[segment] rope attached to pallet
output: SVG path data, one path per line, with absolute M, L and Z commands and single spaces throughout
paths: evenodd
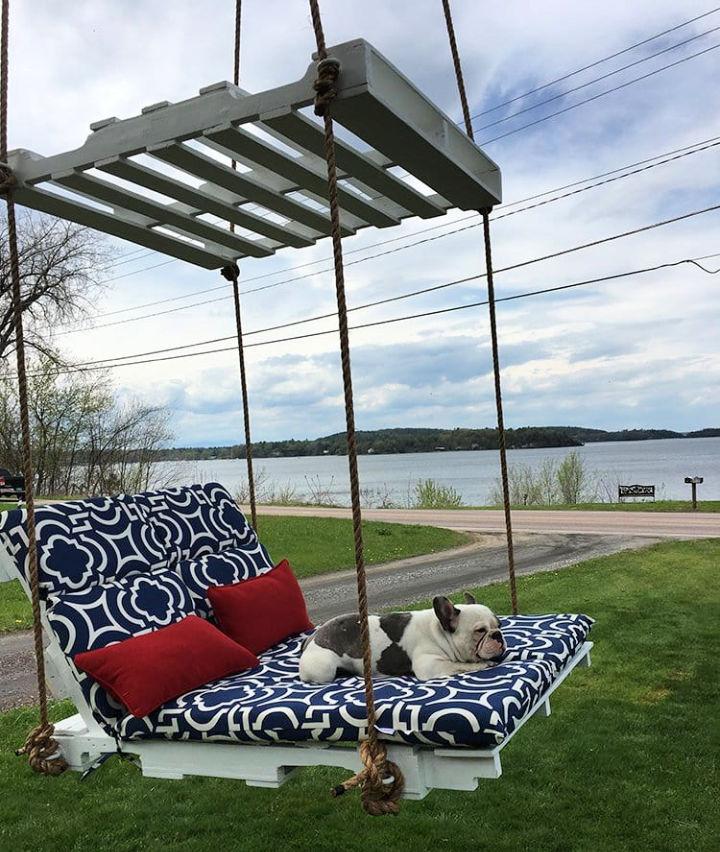
M 5 197 L 7 208 L 8 238 L 18 380 L 18 392 L 23 454 L 23 468 L 27 517 L 28 559 L 33 621 L 33 631 L 40 716 L 40 724 L 30 732 L 24 745 L 15 754 L 27 755 L 29 765 L 37 772 L 56 776 L 66 769 L 67 765 L 60 755 L 58 743 L 53 739 L 54 727 L 48 720 L 47 693 L 44 658 L 40 597 L 34 499 L 34 476 L 32 460 L 27 381 L 16 219 L 13 195 L 15 180 L 7 165 L 8 144 L 7 139 L 8 83 L 9 0 L 2 0 L 2 16 L 0 24 L 0 155 L 3 175 L 0 191 Z
M 360 744 L 360 755 L 365 768 L 333 791 L 336 796 L 359 785 L 362 791 L 361 798 L 363 807 L 370 815 L 394 814 L 398 813 L 398 802 L 404 787 L 404 778 L 398 766 L 387 759 L 387 747 L 378 739 L 376 712 L 372 679 L 372 663 L 368 619 L 367 586 L 364 559 L 359 483 L 350 354 L 338 196 L 333 123 L 331 115 L 331 104 L 337 92 L 337 81 L 340 71 L 339 63 L 328 58 L 320 14 L 318 0 L 309 0 L 318 58 L 318 76 L 314 86 L 316 92 L 315 113 L 324 118 L 325 149 L 328 177 L 328 191 L 340 338 L 341 360 L 345 405 L 347 443 L 350 484 L 360 630 L 363 654 L 363 672 L 368 723 L 366 740 Z
M 223 277 L 232 282 L 236 325 L 243 409 L 245 440 L 245 449 L 247 468 L 249 496 L 252 526 L 257 530 L 257 522 L 256 499 L 253 463 L 249 405 L 247 385 L 244 346 L 238 281 L 239 277 L 239 266 L 235 262 L 220 270 Z
M 510 498 L 501 380 L 501 372 L 497 329 L 496 310 L 489 218 L 491 208 L 478 210 L 483 220 L 483 227 L 490 329 L 496 406 L 503 501 L 507 543 L 508 568 L 512 613 L 517 614 L 518 608 Z M 462 69 L 449 0 L 442 0 L 450 47 L 459 95 L 462 107 L 465 126 L 467 135 L 474 140 L 474 136 Z
M 252 452 L 249 405 L 247 386 L 240 297 L 238 282 L 239 276 L 239 268 L 237 263 L 230 263 L 221 270 L 222 276 L 232 283 L 236 326 L 236 334 L 239 360 L 245 437 L 245 449 L 248 479 L 248 489 L 252 526 L 257 531 L 257 519 L 256 496 Z M 234 84 L 238 87 L 240 75 L 242 0 L 236 0 L 235 14 L 233 80 Z M 237 162 L 233 159 L 230 164 L 234 171 L 237 167 Z M 230 222 L 230 232 L 235 233 L 235 224 Z

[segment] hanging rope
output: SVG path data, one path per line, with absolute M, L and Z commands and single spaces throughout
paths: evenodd
M 34 499 L 34 477 L 32 461 L 21 293 L 15 208 L 12 194 L 15 183 L 14 177 L 7 166 L 8 145 L 7 140 L 8 85 L 9 0 L 2 0 L 2 15 L 0 26 L 0 155 L 2 173 L 0 192 L 5 195 L 7 207 L 8 239 L 17 366 L 19 409 L 20 413 L 27 522 L 29 578 L 33 619 L 33 630 L 40 717 L 40 723 L 28 736 L 24 745 L 15 754 L 27 754 L 29 764 L 35 771 L 51 775 L 58 775 L 66 769 L 67 765 L 60 755 L 58 744 L 53 738 L 54 729 L 48 720 L 47 691 L 45 674 L 39 582 Z
M 257 530 L 256 498 L 253 465 L 249 405 L 246 376 L 246 371 L 238 281 L 239 275 L 239 267 L 235 263 L 225 267 L 220 271 L 224 278 L 232 282 L 236 325 L 243 409 L 245 440 L 245 449 L 247 468 L 249 497 L 252 527 Z
M 318 0 L 309 0 L 318 57 L 315 106 L 315 113 L 324 119 L 325 151 L 328 176 L 328 193 L 338 312 L 342 372 L 345 404 L 347 441 L 360 629 L 363 653 L 363 672 L 367 713 L 367 739 L 360 744 L 360 756 L 365 768 L 332 791 L 335 796 L 359 786 L 363 808 L 371 815 L 396 814 L 404 785 L 404 778 L 398 766 L 387 759 L 386 747 L 378 738 L 376 713 L 372 677 L 372 665 L 368 618 L 367 586 L 364 560 L 361 513 L 348 326 L 337 185 L 333 123 L 331 115 L 331 104 L 337 92 L 336 85 L 340 67 L 337 61 L 328 57 L 320 14 Z
M 495 296 L 491 249 L 489 216 L 491 207 L 477 211 L 482 215 L 483 223 L 490 329 L 498 431 L 498 438 L 507 544 L 508 568 L 512 613 L 517 615 L 518 609 L 509 485 L 501 381 L 501 373 L 497 329 Z M 467 135 L 474 140 L 474 136 L 462 69 L 449 0 L 442 0 L 451 52 Z
M 233 291 L 237 344 L 239 361 L 245 437 L 245 448 L 248 482 L 248 489 L 252 527 L 257 530 L 257 519 L 256 498 L 252 451 L 249 404 L 247 386 L 240 297 L 238 281 L 239 277 L 239 266 L 234 263 L 228 265 L 221 270 L 222 276 L 233 284 Z M 236 0 L 234 53 L 233 72 L 233 81 L 235 85 L 239 86 L 240 66 L 242 0 Z M 237 162 L 233 159 L 231 165 L 234 171 L 237 167 Z M 235 232 L 235 224 L 230 222 L 230 232 Z

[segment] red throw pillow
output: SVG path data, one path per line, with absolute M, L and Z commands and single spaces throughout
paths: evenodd
M 220 628 L 236 642 L 250 649 L 253 653 L 258 654 L 277 644 L 290 636 L 313 628 L 308 615 L 303 593 L 286 559 L 269 572 L 252 579 L 229 585 L 208 588 L 208 596 Z
M 77 654 L 73 659 L 77 667 L 91 676 L 125 705 L 133 716 L 141 718 L 159 708 L 163 703 L 217 679 L 249 669 L 260 664 L 257 657 L 246 648 L 239 645 L 211 624 L 195 615 L 189 615 L 180 621 L 151 633 L 131 638 L 109 646 Z

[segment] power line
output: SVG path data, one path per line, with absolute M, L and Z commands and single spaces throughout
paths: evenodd
M 528 293 L 505 297 L 499 301 L 510 301 L 517 298 L 554 292 L 618 279 L 679 266 L 685 264 L 692 264 L 708 274 L 716 274 L 719 270 L 710 270 L 700 264 L 698 260 L 720 256 L 720 252 L 713 255 L 706 255 L 701 258 L 690 258 L 627 271 L 597 278 L 589 279 L 569 284 L 535 290 Z M 73 365 L 75 367 L 86 367 L 107 364 L 111 366 L 122 366 L 122 364 L 109 364 L 113 362 L 161 354 L 234 340 L 234 334 L 176 346 L 85 362 Z M 243 334 L 247 337 L 336 317 L 336 311 L 248 331 Z M 425 294 L 441 287 L 447 287 L 451 284 L 443 284 L 436 287 L 419 290 L 351 307 L 347 312 L 355 312 Z M 472 304 L 487 304 L 484 302 Z M 478 278 L 486 277 L 481 274 Z
M 720 42 L 701 51 L 687 56 L 645 74 L 587 98 L 569 106 L 499 135 L 488 139 L 481 140 L 478 144 L 485 145 L 495 142 L 526 129 L 553 118 L 566 113 L 576 108 L 599 99 L 664 71 L 720 48 Z
M 496 215 L 493 220 L 500 219 L 523 212 L 626 178 L 653 168 L 709 149 L 720 145 L 720 137 L 714 137 L 704 143 L 697 143 L 697 147 L 688 146 L 669 153 L 674 155 L 657 162 L 651 162 L 654 158 L 638 162 L 648 164 L 631 171 L 612 176 L 618 169 L 597 176 L 610 175 L 607 179 L 546 199 L 525 207 Z M 90 329 L 74 328 L 59 332 L 58 336 L 122 325 L 145 319 L 166 315 L 192 308 L 224 301 L 230 298 L 230 294 L 216 298 L 190 303 L 174 308 L 92 326 Z M 348 266 L 378 258 L 474 228 L 478 227 L 480 223 L 476 221 L 466 225 L 441 234 L 425 238 L 392 249 L 370 255 L 347 263 Z M 198 295 L 227 289 L 227 285 L 224 284 L 198 291 L 112 312 L 101 316 L 110 316 L 145 307 L 175 302 Z M 258 287 L 242 290 L 243 295 L 257 292 L 323 274 L 329 270 L 321 270 L 305 275 L 295 276 Z M 354 250 L 357 252 L 393 242 L 404 238 L 397 238 L 369 246 L 364 249 Z M 542 193 L 504 206 L 513 206 L 527 200 L 540 198 L 548 193 Z M 426 229 L 415 234 L 424 233 L 443 227 L 447 227 L 454 222 Z M 472 219 L 476 219 L 476 214 L 455 221 L 463 222 Z M 570 188 L 586 181 L 579 181 L 561 188 Z M 269 276 L 264 275 L 247 280 L 249 282 Z M 311 264 L 304 264 L 287 270 L 298 269 Z M 621 169 L 631 168 L 626 166 Z
M 518 300 L 604 282 L 687 263 L 691 263 L 709 274 L 718 274 L 720 270 L 707 270 L 692 259 L 685 259 L 680 261 L 657 265 L 657 266 L 573 283 L 535 290 L 496 299 L 496 302 L 505 302 Z M 349 326 L 350 330 L 359 330 L 461 311 L 476 307 L 487 305 L 487 299 L 475 302 L 442 308 Z M 227 352 L 236 350 L 236 345 L 198 352 L 192 352 L 143 360 L 101 365 L 99 369 L 113 369 L 121 367 L 136 366 Z M 253 348 L 319 337 L 337 333 L 337 328 L 246 344 L 246 348 Z M 87 364 L 63 370 L 57 371 L 55 375 L 65 375 L 80 372 L 89 372 L 98 368 Z M 250 333 L 260 333 L 260 329 Z M 94 364 L 100 362 L 88 362 Z
M 609 171 L 557 187 L 552 188 L 540 193 L 511 202 L 503 203 L 499 209 L 504 209 L 540 198 L 553 192 L 557 192 L 573 187 L 657 160 L 662 157 L 669 157 L 655 163 L 651 167 L 659 166 L 680 158 L 672 156 L 681 152 L 688 152 L 682 156 L 698 153 L 713 147 L 713 143 L 720 139 L 720 135 L 625 165 Z M 363 252 L 381 246 L 411 238 L 418 235 L 434 231 L 474 218 L 478 215 L 473 213 L 468 216 L 462 217 L 451 222 L 445 222 L 416 231 L 412 234 L 405 235 L 381 241 L 348 251 L 347 255 Z M 97 314 L 96 319 L 185 299 L 194 296 L 226 289 L 226 284 L 163 299 L 103 313 Z M 326 262 L 333 258 L 327 257 L 246 279 L 247 283 Z M 166 265 L 178 262 L 175 258 L 106 280 L 102 283 L 109 283 Z M 588 190 L 604 184 L 596 184 L 587 188 Z M 495 218 L 500 218 L 508 214 L 503 213 Z M 630 171 L 627 176 L 639 173 Z M 412 247 L 417 243 L 411 243 L 406 247 Z M 243 292 L 255 292 L 254 289 Z M 87 329 L 81 328 L 77 331 L 83 331 Z M 449 234 L 457 232 L 452 230 Z
M 539 108 L 618 74 L 628 69 L 649 61 L 720 30 L 720 25 L 665 48 L 657 52 L 641 58 L 620 67 L 600 76 L 534 104 L 520 109 L 490 123 L 480 126 L 476 130 L 484 130 L 503 123 L 525 113 Z
M 536 88 L 514 97 L 487 110 L 482 111 L 472 116 L 473 119 L 495 111 L 503 107 L 569 78 L 619 56 L 670 33 L 674 32 L 688 25 L 720 11 L 720 6 L 707 12 L 688 20 L 636 43 L 624 49 L 546 83 Z M 104 271 L 112 269 L 127 263 L 136 261 L 144 257 L 150 256 L 153 252 L 140 248 L 118 254 L 115 260 L 104 268 Z M 592 82 L 596 82 L 631 66 L 655 57 L 663 53 L 676 48 L 714 31 L 716 28 L 686 40 L 657 53 L 645 58 L 598 78 Z M 106 283 L 156 268 L 176 261 L 172 259 L 161 264 L 132 272 L 106 280 Z M 577 90 L 573 89 L 563 94 L 567 94 Z M 128 258 L 124 260 L 117 260 L 117 258 Z M 135 258 L 130 255 L 137 255 Z
M 690 24 L 707 17 L 720 11 L 720 7 L 715 7 L 709 11 L 631 45 L 617 52 L 599 59 L 587 65 L 561 76 L 476 114 L 471 117 L 474 119 L 493 112 L 561 82 L 597 66 L 627 53 L 637 48 L 678 30 Z

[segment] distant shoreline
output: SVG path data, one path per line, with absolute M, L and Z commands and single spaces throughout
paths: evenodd
M 369 431 L 360 431 L 356 434 L 359 455 L 383 455 L 469 451 L 497 450 L 497 434 L 495 429 L 454 429 L 450 430 L 430 429 L 389 429 Z M 590 444 L 720 437 L 720 428 L 710 428 L 684 433 L 667 430 L 628 430 L 610 431 L 580 427 L 526 427 L 506 430 L 507 450 L 566 448 L 570 450 Z M 337 433 L 320 438 L 253 443 L 253 455 L 256 459 L 346 456 L 345 433 Z M 178 447 L 162 450 L 153 455 L 155 461 L 202 461 L 245 459 L 245 447 L 241 444 L 222 446 Z

